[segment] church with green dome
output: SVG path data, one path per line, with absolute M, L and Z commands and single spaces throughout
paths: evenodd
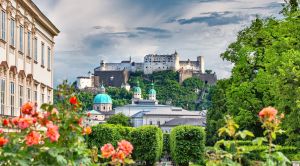
M 156 99 L 156 90 L 154 88 L 154 83 L 151 83 L 151 88 L 148 92 L 148 99 L 143 99 L 142 96 L 142 91 L 140 87 L 139 88 L 139 83 L 137 80 L 137 87 L 136 85 L 133 89 L 133 93 L 132 104 L 146 103 L 150 104 L 154 104 L 154 105 L 158 103 L 158 101 Z
M 106 88 L 102 85 L 100 89 L 100 93 L 96 95 L 93 101 L 93 106 L 94 110 L 102 112 L 108 112 L 112 110 L 112 101 L 111 97 L 107 94 L 106 95 L 105 89 Z

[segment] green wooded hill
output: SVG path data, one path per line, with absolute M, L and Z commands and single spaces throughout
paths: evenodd
M 148 90 L 151 89 L 151 83 L 153 82 L 155 86 L 154 87 L 157 93 L 157 98 L 160 104 L 166 104 L 170 102 L 173 104 L 171 105 L 182 107 L 189 110 L 199 110 L 207 108 L 209 105 L 209 92 L 210 86 L 206 85 L 199 79 L 194 77 L 186 79 L 181 85 L 178 81 L 179 79 L 179 73 L 171 71 L 162 71 L 158 72 L 155 72 L 149 75 L 145 75 L 141 73 L 133 73 L 130 78 L 129 83 L 132 87 L 136 86 L 138 80 L 140 88 L 141 86 L 143 98 L 148 98 Z M 204 89 L 206 92 L 204 96 L 203 101 L 199 104 L 195 103 L 197 102 L 199 96 L 199 92 Z
M 212 87 L 203 83 L 200 79 L 196 78 L 191 78 L 187 79 L 180 85 L 178 81 L 179 75 L 177 72 L 169 71 L 161 71 L 149 75 L 145 75 L 142 73 L 132 73 L 130 77 L 129 84 L 131 85 L 131 89 L 137 85 L 137 81 L 139 81 L 139 84 L 142 90 L 142 94 L 144 99 L 148 99 L 148 92 L 151 87 L 151 83 L 154 82 L 154 87 L 157 93 L 157 99 L 159 100 L 159 104 L 164 104 L 171 103 L 171 105 L 176 106 L 182 107 L 189 110 L 198 110 L 207 109 L 210 104 L 210 92 Z M 131 101 L 133 94 L 132 90 L 128 92 L 128 91 L 123 88 L 110 87 L 106 87 L 106 91 L 111 97 L 113 101 L 113 107 L 121 106 L 127 104 L 131 103 Z M 77 90 L 77 95 L 76 95 L 81 102 L 84 110 L 91 110 L 93 105 L 93 99 L 96 94 L 92 92 L 81 90 Z M 195 103 L 199 98 L 200 93 L 201 95 L 201 103 Z M 58 102 L 58 100 L 55 96 L 55 101 L 53 102 Z M 73 84 L 74 87 L 77 84 Z M 205 93 L 201 93 L 202 90 Z

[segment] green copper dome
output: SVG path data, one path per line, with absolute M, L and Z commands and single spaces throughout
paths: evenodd
M 112 100 L 110 96 L 106 94 L 97 94 L 95 97 L 93 102 L 95 103 L 93 104 L 112 104 Z
M 150 89 L 148 93 L 150 94 L 148 95 L 152 94 L 156 94 L 156 90 L 154 89 Z
M 141 93 L 141 88 L 139 87 L 134 87 L 133 91 L 136 93 Z

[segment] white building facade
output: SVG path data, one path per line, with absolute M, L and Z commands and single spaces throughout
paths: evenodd
M 25 102 L 29 101 L 36 102 L 39 107 L 43 103 L 52 103 L 53 99 L 53 65 L 54 37 L 58 35 L 59 31 L 31 0 L 0 0 L 1 9 L 0 32 L 0 111 L 0 115 L 12 116 L 16 116 L 20 115 L 20 108 Z

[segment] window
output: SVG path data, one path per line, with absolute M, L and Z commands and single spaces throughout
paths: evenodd
M 28 32 L 27 35 L 27 53 L 30 58 L 31 56 L 31 32 Z
M 34 101 L 37 102 L 37 99 L 38 95 L 37 94 L 37 90 L 35 90 L 34 93 Z
M 152 121 L 150 121 L 149 124 L 152 125 Z
M 41 43 L 41 65 L 44 66 L 44 43 Z
M 44 102 L 44 97 L 45 97 L 44 93 L 42 93 L 41 98 L 41 104 L 45 103 Z
M 48 90 L 48 103 L 51 103 L 51 90 Z
M 23 101 L 23 86 L 21 85 L 19 85 L 19 106 L 22 107 Z
M 47 64 L 47 68 L 50 69 L 51 61 L 51 50 L 49 46 L 48 48 L 48 53 Z
M 14 35 L 15 27 L 15 20 L 11 19 L 10 22 L 11 26 L 10 24 L 10 45 L 15 46 L 15 39 Z
M 45 103 L 45 99 L 44 88 L 42 88 L 41 91 L 41 104 Z
M 34 60 L 37 61 L 38 59 L 38 49 L 37 42 L 38 44 L 37 39 L 37 38 L 34 38 Z
M 160 121 L 157 121 L 157 125 L 160 126 Z
M 15 89 L 14 82 L 10 82 L 10 102 L 11 112 L 11 116 L 14 116 L 14 109 L 15 99 L 15 95 L 14 92 L 15 94 Z
M 27 100 L 30 101 L 31 101 L 31 92 L 30 88 L 27 88 Z
M 19 51 L 23 52 L 23 26 L 20 26 L 19 31 L 19 45 L 20 43 L 19 47 Z
M 1 15 L 1 39 L 5 40 L 6 38 L 5 39 L 6 33 L 6 27 L 5 29 L 6 25 L 5 22 L 6 24 L 6 15 L 5 11 L 2 10 Z
M 5 88 L 6 84 L 5 79 L 1 79 L 1 83 L 0 94 L 0 102 L 1 106 L 0 104 L 1 108 L 1 114 L 4 115 L 5 105 L 4 106 L 5 102 Z

